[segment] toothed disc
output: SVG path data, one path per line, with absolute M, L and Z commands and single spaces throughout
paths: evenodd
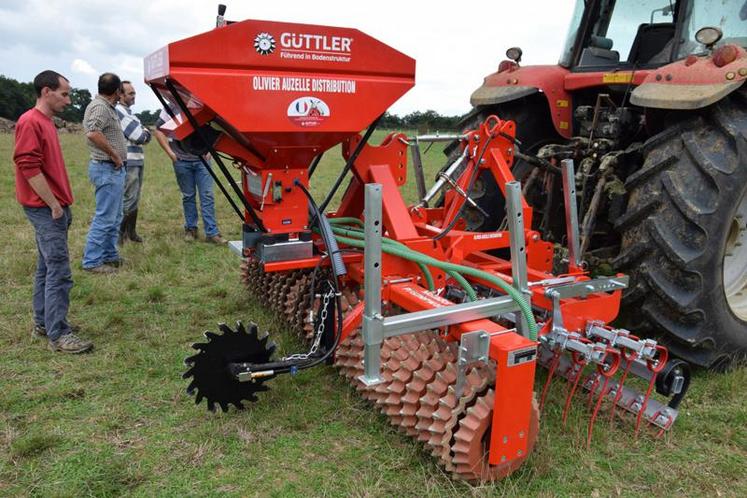
M 268 363 L 275 348 L 275 343 L 267 343 L 267 337 L 258 338 L 257 325 L 250 324 L 247 330 L 241 322 L 238 322 L 235 330 L 224 324 L 218 325 L 223 334 L 205 332 L 208 342 L 191 345 L 198 353 L 187 358 L 184 363 L 190 368 L 183 374 L 183 378 L 191 380 L 187 389 L 188 394 L 195 395 L 195 403 L 199 404 L 202 399 L 206 399 L 208 409 L 214 412 L 217 404 L 225 413 L 230 402 L 239 409 L 243 409 L 242 400 L 257 401 L 256 393 L 269 389 L 263 383 L 268 378 L 258 379 L 253 382 L 239 382 L 231 376 L 228 370 L 228 363 Z

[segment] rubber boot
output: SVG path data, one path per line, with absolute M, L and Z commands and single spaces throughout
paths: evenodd
M 137 243 L 142 243 L 143 239 L 136 233 L 136 226 L 138 214 L 138 210 L 136 208 L 129 216 L 129 223 L 127 227 L 129 241 L 130 240 Z
M 120 225 L 118 243 L 121 247 L 128 237 L 128 231 L 129 215 L 124 215 Z

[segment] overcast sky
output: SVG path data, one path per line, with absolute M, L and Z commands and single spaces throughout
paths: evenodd
M 379 0 L 375 2 L 325 0 L 307 1 L 294 0 L 254 1 L 222 0 L 228 7 L 226 18 L 235 21 L 250 19 L 296 22 L 357 28 L 417 60 L 416 86 L 389 109 L 399 115 L 431 109 L 445 115 L 461 114 L 469 110 L 469 96 L 487 74 L 494 72 L 508 47 L 518 45 L 524 51 L 523 64 L 555 64 L 560 54 L 575 0 L 526 0 L 522 2 L 494 1 L 449 2 L 433 1 L 428 2 Z M 156 109 L 159 103 L 143 83 L 143 57 L 166 44 L 214 28 L 218 2 L 202 0 L 127 0 L 123 2 L 92 0 L 0 0 L 0 74 L 22 81 L 30 81 L 42 69 L 53 69 L 68 77 L 74 87 L 87 88 L 95 95 L 97 75 L 108 70 L 135 82 L 138 94 L 135 110 Z

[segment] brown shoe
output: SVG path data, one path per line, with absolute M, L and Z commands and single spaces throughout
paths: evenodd
M 73 354 L 82 353 L 90 350 L 94 347 L 92 342 L 83 340 L 71 333 L 60 336 L 56 341 L 49 341 L 49 349 L 56 352 L 70 353 Z
M 220 234 L 218 234 L 211 237 L 206 237 L 206 242 L 214 244 L 221 245 L 227 244 L 227 240 L 223 238 Z
M 114 267 L 106 264 L 102 264 L 102 265 L 90 268 L 83 268 L 83 270 L 90 273 L 101 274 L 107 274 L 116 273 L 117 269 Z
M 185 229 L 184 240 L 186 242 L 192 242 L 196 240 L 197 238 L 197 230 L 195 229 Z

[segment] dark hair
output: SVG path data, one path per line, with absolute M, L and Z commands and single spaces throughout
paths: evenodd
M 99 77 L 98 82 L 98 94 L 109 96 L 115 94 L 120 87 L 121 83 L 120 78 L 116 74 L 112 73 L 104 73 Z
M 127 84 L 132 85 L 131 81 L 127 80 L 122 80 L 120 86 L 120 90 L 123 94 L 124 92 L 124 85 Z
M 45 70 L 38 74 L 33 80 L 33 84 L 37 97 L 41 96 L 43 88 L 47 87 L 54 91 L 58 89 L 60 85 L 60 78 L 68 82 L 69 80 L 57 72 L 50 70 Z

